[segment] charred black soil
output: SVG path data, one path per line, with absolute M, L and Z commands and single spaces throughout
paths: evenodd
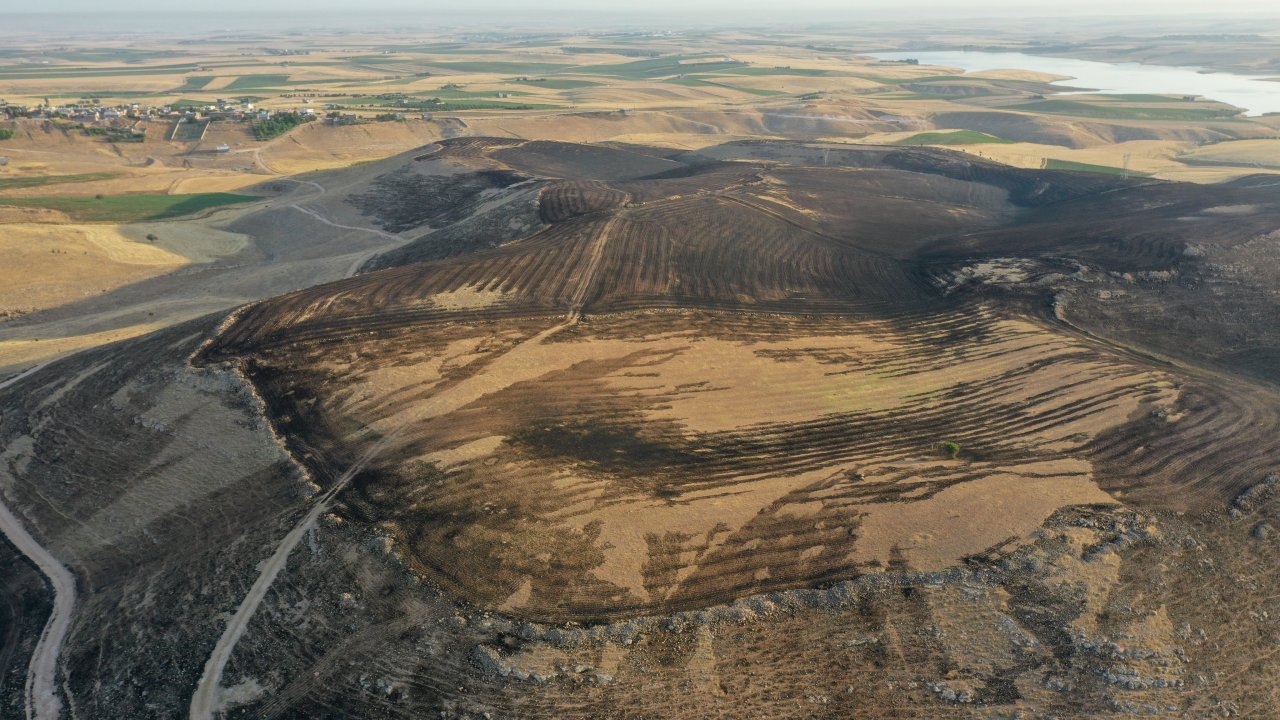
M 767 141 L 730 143 L 693 152 L 610 143 L 594 145 L 467 137 L 398 158 L 309 177 L 340 195 L 295 194 L 342 222 L 325 251 L 360 248 L 374 226 L 403 233 L 400 247 L 363 262 L 363 273 L 140 338 L 76 355 L 0 390 L 0 478 L 5 496 L 77 576 L 79 595 L 57 676 L 77 718 L 184 716 L 216 641 L 291 529 L 300 538 L 233 645 L 213 703 L 224 718 L 826 718 L 1271 717 L 1275 706 L 1280 476 L 1276 252 L 1280 252 L 1280 200 L 1270 179 L 1206 186 L 1007 167 L 940 150 Z M 0 714 L 22 714 L 26 663 L 42 629 L 48 602 L 38 575 L 0 548 L 8 602 L 0 611 Z M 287 206 L 256 221 L 287 239 L 289 222 L 313 220 Z
M 1280 452 L 1265 442 L 1280 426 L 1276 387 L 1257 382 L 1275 331 L 1254 319 L 1278 302 L 1263 290 L 1271 279 L 1241 260 L 1280 228 L 1280 204 L 1272 189 L 1245 182 L 1213 187 L 1011 168 L 944 151 L 768 142 L 735 143 L 696 153 L 639 154 L 617 148 L 470 139 L 444 142 L 434 157 L 499 169 L 458 176 L 457 193 L 534 178 L 540 185 L 540 230 L 490 249 L 380 270 L 261 303 L 242 313 L 205 354 L 208 359 L 240 358 L 304 458 L 324 478 L 386 432 L 407 430 L 343 500 L 352 518 L 388 534 L 412 570 L 472 603 L 547 621 L 594 621 L 694 609 L 755 593 L 827 583 L 881 570 L 889 561 L 867 550 L 870 507 L 944 501 L 993 476 L 1076 479 L 1149 507 L 1195 509 L 1223 502 L 1280 462 Z M 424 218 L 438 212 L 434 189 L 402 184 L 394 202 Z M 1247 313 L 1178 314 L 1174 294 L 1214 307 L 1247 300 Z M 477 382 L 488 389 L 445 411 L 433 406 Z M 536 368 L 495 375 L 522 352 Z M 1150 341 L 1158 327 L 1177 327 L 1178 342 Z M 625 519 L 653 512 L 653 527 L 639 531 Z M 1113 297 L 1151 298 L 1139 314 Z M 406 174 L 402 169 L 372 182 L 375 189 Z M 958 447 L 954 462 L 938 449 L 945 441 Z M 1236 347 L 1210 347 L 1225 334 Z

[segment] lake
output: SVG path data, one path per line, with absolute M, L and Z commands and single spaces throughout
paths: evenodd
M 1086 88 L 1105 94 L 1157 94 L 1198 95 L 1246 109 L 1249 116 L 1280 112 L 1280 82 L 1264 80 L 1261 76 L 1250 76 L 1221 72 L 1211 72 L 1195 67 L 1175 67 L 1129 63 L 1111 63 L 1033 55 L 1016 52 L 949 51 L 877 53 L 869 56 L 884 60 L 918 59 L 921 65 L 959 67 L 968 72 L 1016 68 L 1070 77 L 1074 79 L 1054 83 L 1078 88 Z

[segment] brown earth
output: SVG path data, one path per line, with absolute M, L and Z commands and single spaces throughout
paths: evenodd
M 1268 390 L 1245 402 L 1243 381 L 1213 384 L 1206 375 L 1102 341 L 1018 300 L 1071 282 L 1038 267 L 1065 252 L 1095 273 L 1152 273 L 1183 265 L 1187 212 L 1224 226 L 1240 213 L 1211 211 L 1250 200 L 1250 223 L 1213 237 L 1224 251 L 1267 226 L 1274 204 L 1263 189 L 1226 186 L 1207 197 L 1178 184 L 1017 170 L 946 153 L 777 143 L 736 143 L 694 154 L 604 146 L 570 148 L 508 140 L 446 141 L 430 160 L 499 165 L 541 180 L 542 231 L 479 253 L 386 269 L 261 303 L 242 313 L 210 350 L 210 358 L 241 357 L 293 446 L 321 478 L 334 476 L 377 437 L 394 438 L 342 498 L 341 515 L 388 537 L 411 570 L 473 604 L 538 619 L 590 621 L 702 607 L 750 594 L 832 581 L 899 564 L 937 570 L 996 548 L 1017 548 L 1057 509 L 1127 499 L 1186 509 L 1228 497 L 1278 458 L 1266 452 L 1245 464 L 1229 462 L 1280 423 Z M 953 275 L 978 256 L 1011 254 L 1025 258 L 980 264 L 974 275 Z M 421 158 L 385 177 L 409 177 Z M 959 444 L 954 459 L 940 448 L 943 441 Z M 1248 414 L 1222 414 L 1241 401 Z M 1205 467 L 1239 468 L 1207 477 Z M 994 283 L 1014 302 L 996 301 Z

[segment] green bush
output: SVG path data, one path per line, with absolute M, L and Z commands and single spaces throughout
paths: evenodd
M 314 120 L 314 116 L 288 112 L 282 112 L 274 114 L 270 119 L 256 122 L 252 128 L 254 136 L 257 140 L 268 140 L 279 136 L 297 126 Z
M 941 443 L 940 448 L 953 459 L 958 456 L 962 449 L 960 444 L 953 441 L 948 441 Z

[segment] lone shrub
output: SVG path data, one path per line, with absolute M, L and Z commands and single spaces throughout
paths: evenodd
M 948 441 L 941 443 L 941 449 L 954 459 L 958 456 L 962 448 L 959 444 L 953 441 Z

